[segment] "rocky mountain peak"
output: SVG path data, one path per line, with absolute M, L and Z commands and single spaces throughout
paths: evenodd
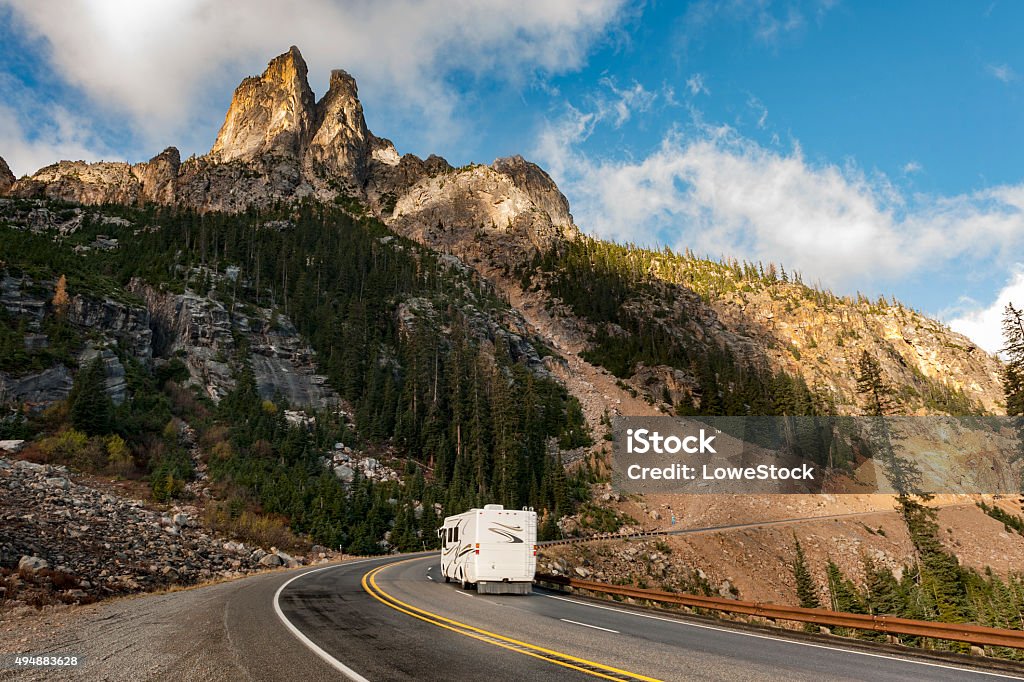
M 167 163 L 177 173 L 181 163 L 180 151 L 174 146 L 170 146 L 165 149 L 159 154 L 151 159 L 148 163 L 153 164 L 159 162 Z
M 472 164 L 456 169 L 439 156 L 431 155 L 424 160 L 410 154 L 402 156 L 388 139 L 374 135 L 367 127 L 355 77 L 340 68 L 331 72 L 328 90 L 318 102 L 308 83 L 308 68 L 298 48 L 294 47 L 271 60 L 262 75 L 246 77 L 238 86 L 210 154 L 182 162 L 176 149 L 169 148 L 146 162 L 136 164 L 63 162 L 41 169 L 33 177 L 14 182 L 9 173 L 0 173 L 0 192 L 27 197 L 45 196 L 84 203 L 152 203 L 231 212 L 284 200 L 312 196 L 324 201 L 348 198 L 365 203 L 372 213 L 400 232 L 430 245 L 458 251 L 483 229 L 514 251 L 524 246 L 524 255 L 562 239 L 573 239 L 577 234 L 567 201 L 548 174 L 520 156 L 499 159 L 490 166 Z
M 358 103 L 358 90 L 355 78 L 346 71 L 342 69 L 332 69 L 329 84 L 328 95 L 334 93 L 336 97 L 344 96 Z
M 309 175 L 322 178 L 333 178 L 356 189 L 362 187 L 366 180 L 368 160 L 371 154 L 371 135 L 366 125 L 355 79 L 344 70 L 336 69 L 331 72 L 329 89 L 316 106 L 318 126 L 305 152 L 304 165 Z
M 211 154 L 223 162 L 235 159 L 252 160 L 268 151 L 298 158 L 311 136 L 316 122 L 316 101 L 307 79 L 307 66 L 298 49 L 292 45 L 289 51 L 271 60 L 261 77 L 247 77 L 236 89 L 224 123 L 211 150 Z
M 134 174 L 140 182 L 140 192 L 145 200 L 163 204 L 169 204 L 174 202 L 176 194 L 177 180 L 181 164 L 180 153 L 178 149 L 172 146 L 168 148 L 145 163 L 139 164 L 132 168 Z
M 510 178 L 514 184 L 529 196 L 538 207 L 549 215 L 553 226 L 558 227 L 567 227 L 573 224 L 568 201 L 551 178 L 542 168 L 519 155 L 498 159 L 491 165 L 494 170 Z
M 4 159 L 0 156 L 0 193 L 4 193 L 12 186 L 15 181 L 15 177 Z

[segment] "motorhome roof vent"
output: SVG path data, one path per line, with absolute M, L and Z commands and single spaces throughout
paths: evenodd
M 503 509 L 503 505 L 499 504 L 488 504 L 483 508 L 486 510 L 501 510 Z

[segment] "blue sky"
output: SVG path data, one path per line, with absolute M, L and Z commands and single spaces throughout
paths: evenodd
M 404 152 L 441 154 L 457 165 L 520 152 L 549 170 L 568 197 L 580 227 L 600 236 L 745 258 L 779 261 L 840 292 L 890 293 L 968 333 L 990 350 L 998 347 L 998 310 L 1007 299 L 1024 303 L 1024 153 L 1024 48 L 1019 38 L 1024 8 L 1019 2 L 863 3 L 818 0 L 632 3 L 626 0 L 445 2 L 303 0 L 295 10 L 262 0 L 244 6 L 202 0 L 63 2 L 63 12 L 32 0 L 0 0 L 0 153 L 20 175 L 59 158 L 143 160 L 173 143 L 186 155 L 208 150 L 237 82 L 295 43 L 308 59 L 313 90 L 323 93 L 330 68 L 344 67 L 357 77 L 369 125 Z

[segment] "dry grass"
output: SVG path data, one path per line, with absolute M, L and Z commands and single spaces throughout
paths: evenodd
M 6 569 L 0 572 L 0 610 L 1 614 L 10 601 L 18 601 L 38 610 L 44 607 L 58 604 L 91 603 L 97 600 L 94 596 L 73 596 L 65 592 L 79 587 L 79 581 L 74 575 L 61 571 L 47 568 L 35 571 L 24 569 Z
M 227 504 L 209 505 L 203 513 L 203 524 L 220 535 L 239 539 L 249 545 L 264 547 L 274 547 L 303 552 L 308 551 L 311 545 L 308 541 L 292 533 L 284 520 L 280 517 L 262 514 L 246 510 L 233 514 Z

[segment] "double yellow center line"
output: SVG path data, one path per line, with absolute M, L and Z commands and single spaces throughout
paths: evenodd
M 376 582 L 376 577 L 383 569 L 417 559 L 411 559 L 379 567 L 364 574 L 361 582 L 365 591 L 380 602 L 391 608 L 423 621 L 467 637 L 522 654 L 582 672 L 596 677 L 619 682 L 627 681 L 660 682 L 656 679 L 580 658 L 528 643 L 475 627 L 420 609 L 398 599 L 384 591 Z

